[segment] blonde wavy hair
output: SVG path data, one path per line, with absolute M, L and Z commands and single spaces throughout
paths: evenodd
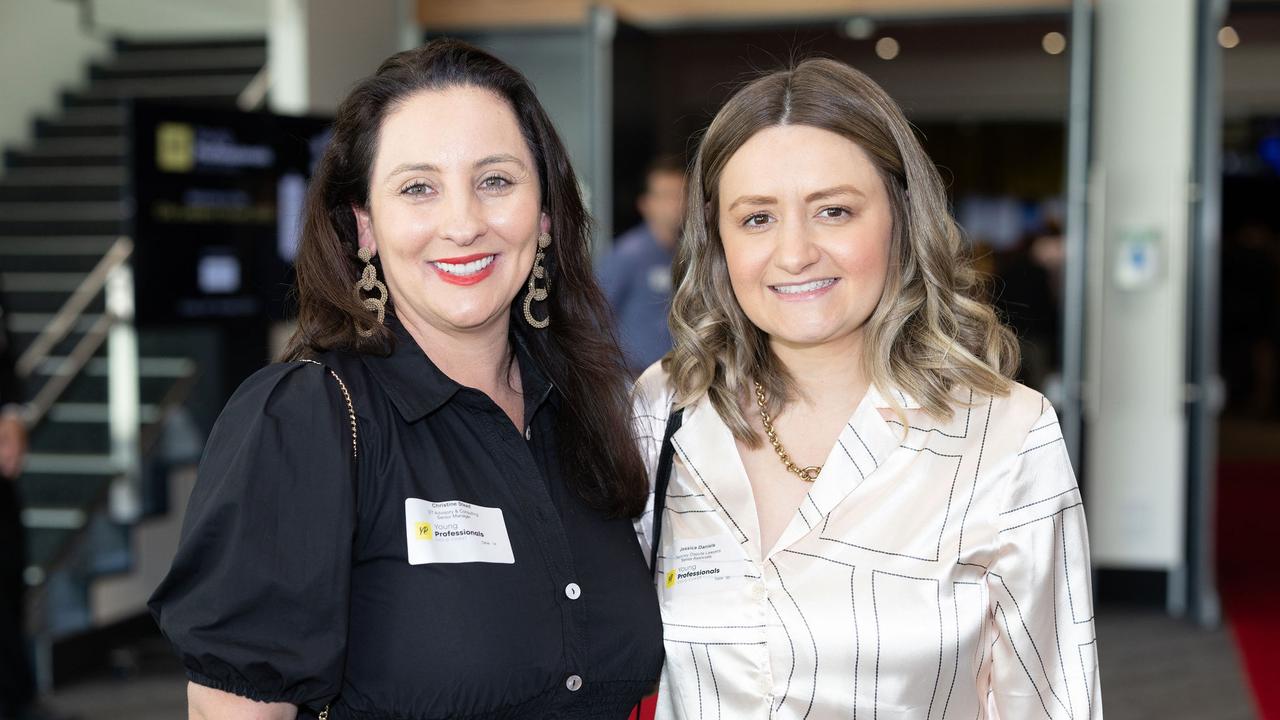
M 719 184 L 723 170 L 734 153 L 759 130 L 780 125 L 805 125 L 833 132 L 859 145 L 874 162 L 887 189 L 893 217 L 889 270 L 882 296 L 864 328 L 863 361 L 868 379 L 879 388 L 905 390 L 934 418 L 950 419 L 958 402 L 952 394 L 957 386 L 987 395 L 1007 395 L 1020 358 L 1014 334 L 1003 325 L 986 298 L 956 221 L 951 216 L 941 178 L 897 104 L 867 75 L 831 59 L 809 59 L 788 70 L 772 72 L 742 87 L 719 111 L 700 142 L 690 170 L 687 217 L 674 268 L 675 289 L 669 321 L 675 346 L 662 362 L 674 386 L 678 406 L 690 406 L 705 394 L 736 438 L 753 447 L 761 441 L 742 410 L 753 402 L 755 380 L 762 383 L 773 415 L 798 395 L 795 382 L 771 351 L 767 335 L 748 320 L 733 292 L 718 230 Z

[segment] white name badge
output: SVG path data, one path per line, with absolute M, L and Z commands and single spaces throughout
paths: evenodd
M 405 501 L 406 535 L 409 564 L 485 562 L 514 565 L 513 553 L 501 509 L 484 507 L 459 501 L 432 502 L 408 497 Z
M 662 585 L 667 594 L 699 594 L 724 589 L 732 582 L 742 578 L 750 564 L 740 544 L 728 533 L 711 537 L 678 541 L 672 553 L 667 559 Z

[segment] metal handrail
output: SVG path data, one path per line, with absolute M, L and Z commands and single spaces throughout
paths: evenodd
M 237 97 L 236 104 L 239 109 L 247 112 L 260 109 L 265 103 L 271 86 L 271 78 L 269 65 L 264 65 L 255 75 Z
M 67 300 L 47 326 L 22 354 L 15 365 L 19 377 L 28 377 L 43 362 L 48 358 L 53 348 L 69 334 L 89 304 L 103 289 L 112 271 L 127 261 L 133 251 L 133 242 L 127 237 L 120 237 L 113 245 Z M 80 371 L 76 368 L 72 375 Z
M 76 344 L 72 351 L 58 366 L 34 398 L 25 405 L 24 418 L 27 428 L 33 428 L 41 422 L 61 395 L 92 358 L 107 338 L 111 327 L 117 318 L 108 311 L 101 316 Z

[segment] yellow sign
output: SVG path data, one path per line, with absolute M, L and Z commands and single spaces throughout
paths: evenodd
M 675 569 L 667 571 L 665 581 L 666 588 L 671 589 L 676 583 L 677 577 Z
M 156 132 L 156 162 L 159 169 L 166 172 L 189 172 L 195 167 L 195 134 L 193 126 L 183 123 L 171 123 L 159 123 Z
M 434 531 L 432 525 L 428 522 L 418 522 L 416 525 L 416 538 L 419 540 L 432 540 L 434 537 Z

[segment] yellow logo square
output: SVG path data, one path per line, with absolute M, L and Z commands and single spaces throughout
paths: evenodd
M 195 134 L 193 126 L 183 123 L 160 123 L 156 130 L 156 162 L 159 169 L 166 172 L 189 172 L 195 167 Z
M 671 589 L 676 583 L 677 577 L 675 569 L 667 571 L 665 581 L 666 588 Z
M 432 525 L 428 522 L 418 522 L 416 525 L 416 538 L 419 540 L 432 540 L 434 537 L 434 531 Z

